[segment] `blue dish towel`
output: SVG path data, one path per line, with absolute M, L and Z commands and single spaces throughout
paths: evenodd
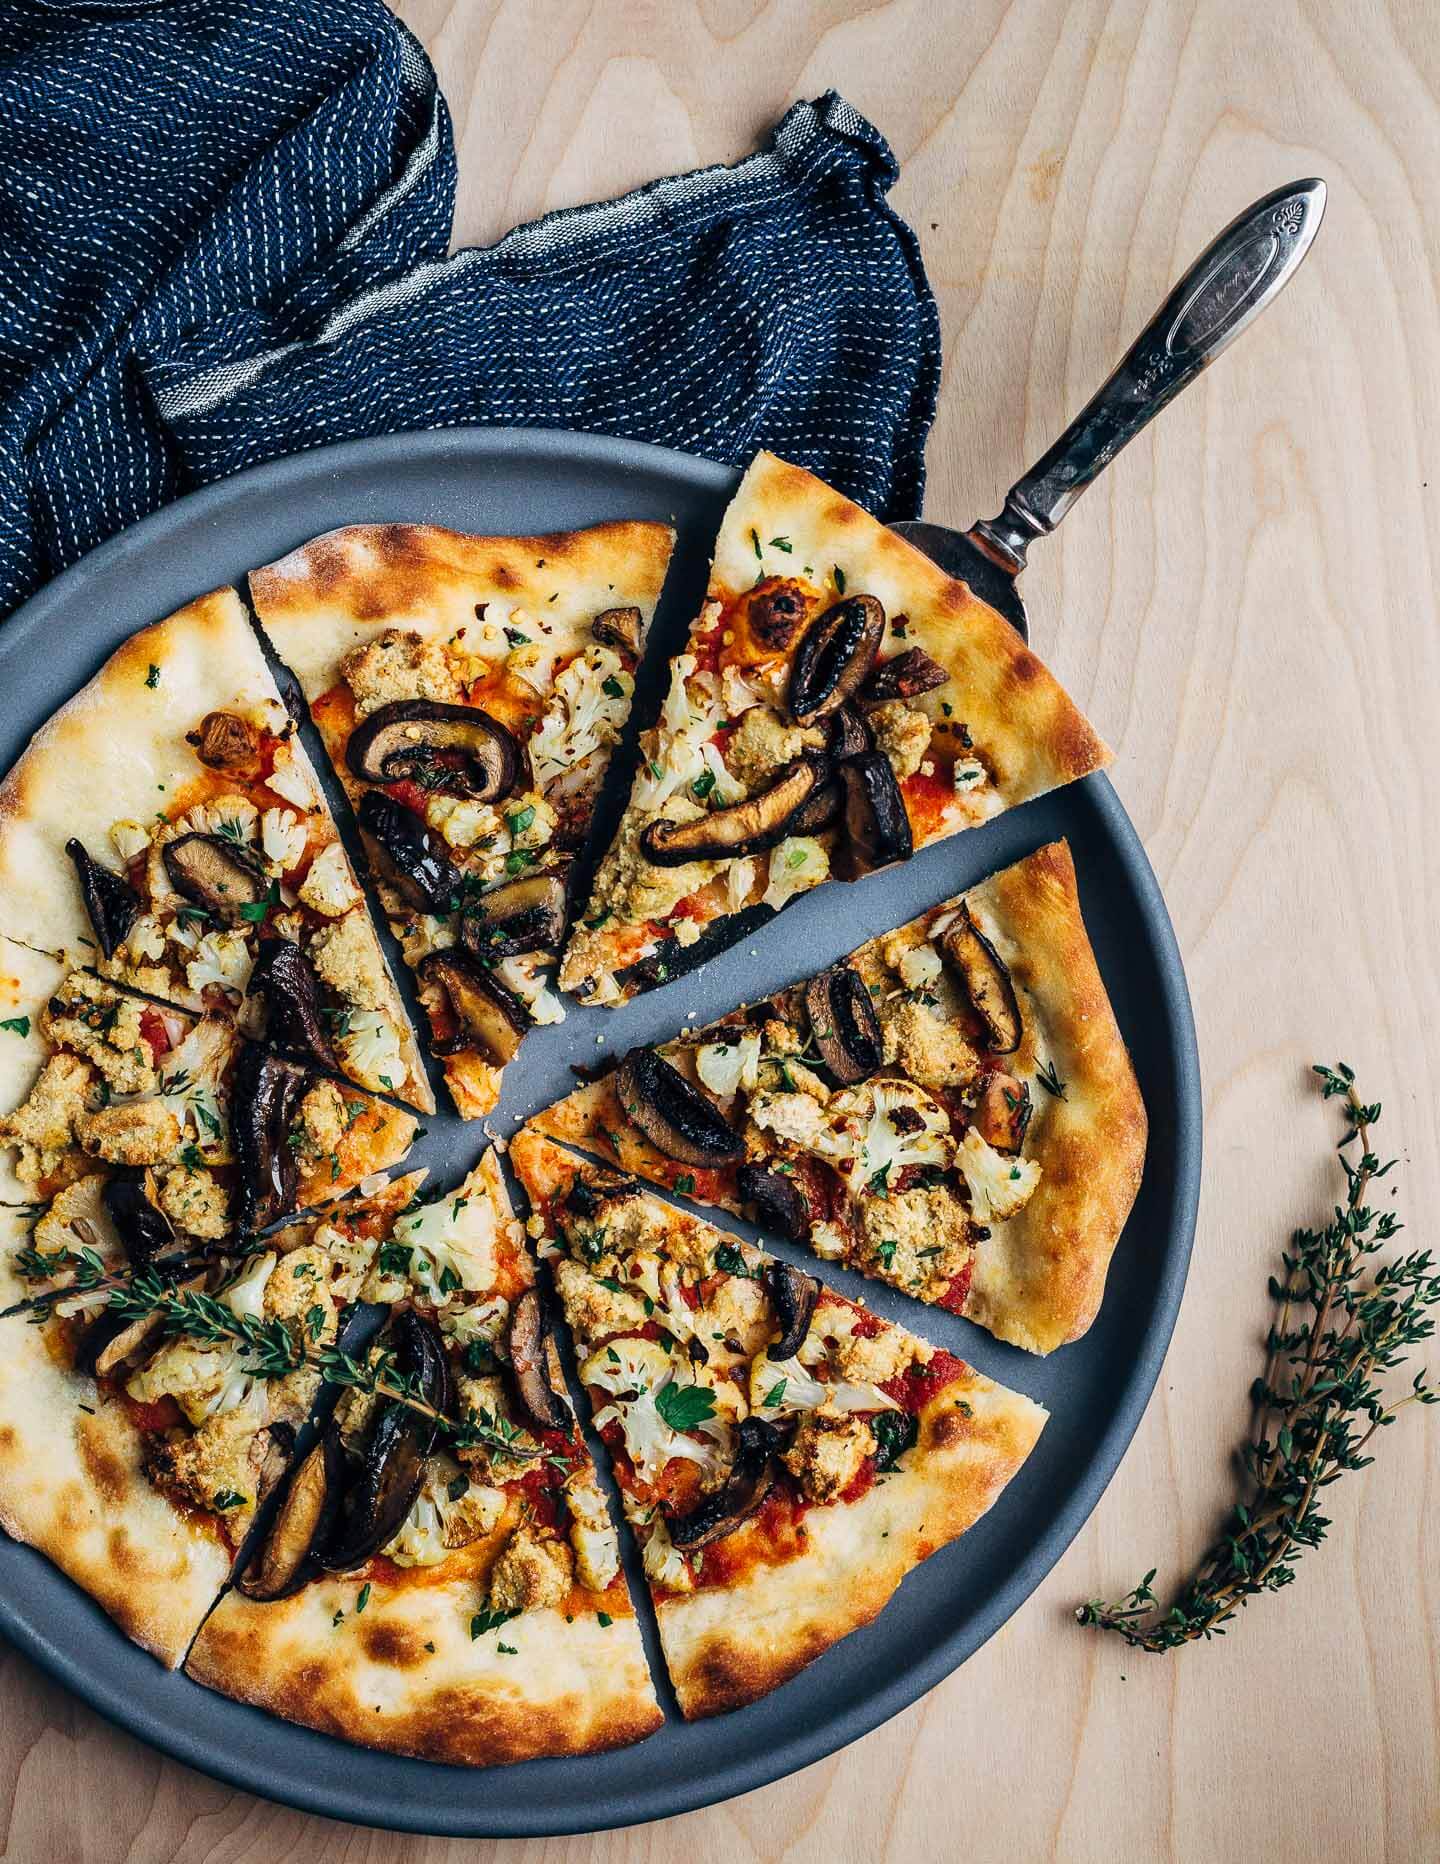
M 836 94 L 792 107 L 764 149 L 737 164 L 658 181 L 618 201 L 551 214 L 488 247 L 447 257 L 457 172 L 449 116 L 424 51 L 378 0 L 7 0 L 0 7 L 0 615 L 97 543 L 190 488 L 275 456 L 359 435 L 470 423 L 517 423 L 633 436 L 736 464 L 764 445 L 804 464 L 890 518 L 917 514 L 940 365 L 938 317 L 913 234 L 886 201 L 897 167 L 880 133 Z

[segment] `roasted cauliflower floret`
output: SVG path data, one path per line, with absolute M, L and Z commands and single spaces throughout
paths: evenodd
M 519 1525 L 493 1567 L 490 1578 L 489 1603 L 492 1611 L 520 1612 L 560 1604 L 571 1591 L 574 1561 L 570 1548 L 560 1539 L 542 1535 L 532 1524 Z
M 362 895 L 351 873 L 342 843 L 335 841 L 324 847 L 315 857 L 299 889 L 299 899 L 306 906 L 328 918 L 341 918 L 361 903 Z
M 579 1264 L 563 1258 L 554 1263 L 556 1285 L 571 1325 L 587 1339 L 637 1330 L 645 1325 L 648 1316 L 642 1296 L 608 1288 Z
M 224 1189 L 212 1172 L 198 1168 L 175 1167 L 159 1171 L 156 1178 L 156 1193 L 159 1207 L 175 1227 L 203 1240 L 217 1240 L 225 1236 L 229 1227 L 228 1201 Z
M 355 698 L 357 710 L 362 717 L 390 702 L 419 698 L 451 703 L 459 697 L 455 677 L 440 641 L 424 639 L 418 632 L 391 628 L 345 655 L 340 669 Z
M 853 1415 L 827 1416 L 822 1410 L 804 1414 L 792 1442 L 782 1459 L 799 1483 L 807 1500 L 820 1506 L 835 1501 L 858 1476 L 867 1457 L 875 1452 L 876 1442 L 870 1426 L 864 1417 Z
M 746 1359 L 752 1358 L 772 1334 L 772 1310 L 761 1283 L 744 1277 L 730 1276 L 694 1312 L 694 1328 L 702 1343 L 709 1344 L 713 1336 L 736 1341 Z
M 498 1375 L 474 1376 L 462 1373 L 456 1381 L 458 1415 L 462 1421 L 471 1419 L 498 1432 L 514 1449 L 511 1455 L 497 1442 L 458 1449 L 457 1455 L 468 1471 L 489 1482 L 502 1483 L 523 1476 L 533 1465 L 534 1456 L 539 1447 L 535 1438 L 511 1420 L 502 1381 Z
M 320 1080 L 305 1093 L 299 1105 L 299 1121 L 305 1141 L 314 1154 L 324 1157 L 337 1152 L 348 1128 L 345 1101 L 333 1081 Z
M 243 1405 L 205 1420 L 192 1435 L 153 1440 L 146 1455 L 147 1470 L 163 1485 L 172 1485 L 201 1508 L 213 1508 L 220 1500 L 227 1520 L 243 1519 L 254 1506 L 264 1449 L 262 1427 L 257 1412 Z
M 848 1382 L 882 1384 L 905 1375 L 916 1361 L 915 1345 L 902 1331 L 888 1328 L 866 1338 L 847 1327 L 834 1329 L 833 1335 L 825 1330 L 826 1313 L 822 1310 L 815 1330 L 825 1338 L 828 1360 L 840 1378 Z M 851 1309 L 840 1310 L 849 1317 Z
M 974 1228 L 969 1214 L 954 1193 L 942 1186 L 912 1189 L 883 1198 L 870 1196 L 858 1200 L 862 1236 L 856 1248 L 861 1264 L 897 1286 L 931 1300 L 939 1296 L 974 1257 Z
M 91 1155 L 124 1166 L 160 1165 L 174 1158 L 181 1144 L 181 1126 L 173 1110 L 161 1100 L 109 1105 L 82 1116 L 77 1122 L 76 1133 L 82 1148 Z
M 875 737 L 877 746 L 887 757 L 898 781 L 903 781 L 920 769 L 930 742 L 932 723 L 925 713 L 898 699 L 869 708 L 866 717 Z
M 733 775 L 751 791 L 765 787 L 779 768 L 811 749 L 824 748 L 826 733 L 818 727 L 803 728 L 787 724 L 779 714 L 763 704 L 745 710 L 724 752 L 724 762 Z
M 142 1006 L 134 999 L 121 996 L 100 978 L 78 971 L 69 976 L 41 1013 L 40 1029 L 55 1046 L 72 1048 L 99 1069 L 112 1093 L 123 1096 L 147 1093 L 156 1087 L 159 1077 L 150 1048 L 141 1034 Z
M 268 1319 L 302 1317 L 308 1321 L 307 1332 L 310 1338 L 326 1341 L 334 1331 L 335 1311 L 329 1295 L 329 1260 L 324 1249 L 314 1241 L 280 1256 L 264 1287 L 264 1317 Z M 318 1304 L 323 1310 L 322 1319 L 310 1320 L 311 1312 Z
M 619 1570 L 618 1540 L 601 1492 L 591 1471 L 581 1470 L 567 1480 L 565 1492 L 570 1512 L 569 1538 L 575 1557 L 575 1574 L 580 1583 L 592 1590 L 604 1592 Z
M 372 1008 L 386 1001 L 389 988 L 365 912 L 357 910 L 318 932 L 310 948 L 310 957 L 318 976 L 348 1003 Z
M 76 1124 L 84 1116 L 98 1079 L 95 1070 L 86 1062 L 64 1052 L 50 1057 L 25 1101 L 0 1122 L 0 1144 L 18 1146 L 17 1174 L 24 1184 L 33 1185 L 57 1172 L 74 1140 Z
M 881 1001 L 877 1006 L 881 1023 L 885 1062 L 899 1068 L 907 1077 L 926 1087 L 957 1087 L 966 1085 L 978 1075 L 983 1058 L 961 1029 L 916 999 L 904 996 Z

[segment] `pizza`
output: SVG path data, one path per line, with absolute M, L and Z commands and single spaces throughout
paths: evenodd
M 536 1133 L 517 1135 L 511 1155 L 531 1205 L 530 1232 L 548 1256 L 579 1354 L 580 1369 L 642 1556 L 667 1665 L 682 1712 L 693 1720 L 759 1700 L 880 1611 L 908 1572 L 982 1516 L 1026 1460 L 1046 1420 L 1041 1407 L 820 1285 L 812 1278 L 644 1191 L 633 1179 L 578 1160 Z
M 856 951 L 824 972 L 673 1042 L 638 1050 L 533 1120 L 538 1131 L 613 1159 L 628 1172 L 756 1221 L 828 1258 L 976 1321 L 1003 1339 L 1041 1354 L 1082 1335 L 1098 1312 L 1111 1256 L 1139 1188 L 1148 1133 L 1144 1104 L 1086 934 L 1068 844 L 1056 842 Z
M 1109 763 L 1110 753 L 1059 685 L 1003 618 L 884 525 L 807 472 L 762 451 L 750 466 L 720 526 L 707 596 L 671 678 L 658 723 L 641 737 L 641 762 L 623 818 L 565 953 L 559 984 L 588 1002 L 617 1003 L 682 974 L 755 931 L 792 901 L 830 878 L 854 879 Z
M 80 692 L 41 728 L 0 789 L 0 934 L 40 949 L 59 950 L 110 979 L 176 1005 L 230 1017 L 242 1031 L 372 1092 L 392 1094 L 427 1112 L 435 1106 L 418 1049 L 333 818 L 237 594 L 222 588 L 129 638 Z
M 112 1187 L 146 1179 L 161 1219 L 174 1232 L 208 1243 L 275 1224 L 301 1207 L 328 1201 L 388 1168 L 408 1152 L 417 1127 L 412 1114 L 320 1073 L 307 1061 L 247 1039 L 224 1011 L 191 1012 L 137 995 L 92 971 L 5 938 L 0 946 L 0 1074 L 0 1145 L 24 1202 L 40 1211 L 40 1226 L 68 1233 L 73 1216 L 88 1224 L 95 1198 L 125 1195 Z
M 669 527 L 632 521 L 537 537 L 473 537 L 413 524 L 355 527 L 325 535 L 250 577 L 251 596 L 265 634 L 299 679 L 309 710 L 353 803 L 388 919 L 414 972 L 449 1087 L 462 1117 L 479 1117 L 498 1100 L 501 1073 L 531 1026 L 564 1020 L 551 980 L 567 928 L 569 870 L 585 836 L 612 749 L 627 719 L 637 666 L 674 543 Z
M 381 1370 L 381 1391 L 347 1390 L 326 1430 L 292 1467 L 280 1504 L 190 1651 L 186 1671 L 200 1683 L 331 1735 L 432 1760 L 477 1765 L 605 1749 L 640 1739 L 662 1723 L 620 1563 L 616 1532 L 565 1395 L 548 1312 L 490 1152 L 460 1190 L 400 1214 L 363 1264 L 354 1251 L 359 1299 L 386 1304 L 391 1317 L 363 1363 Z M 405 1386 L 431 1411 L 410 1408 L 383 1393 Z

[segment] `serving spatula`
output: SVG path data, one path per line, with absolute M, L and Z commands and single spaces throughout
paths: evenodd
M 1274 300 L 1300 265 L 1319 228 L 1327 198 L 1324 180 L 1310 177 L 1274 191 L 1244 210 L 1192 264 L 1103 386 L 1038 462 L 1013 485 L 997 518 L 977 521 L 965 532 L 918 520 L 895 523 L 894 529 L 1001 614 L 1028 640 L 1028 616 L 1017 584 L 1031 542 L 1050 533 L 1083 492 L 1128 443 Z

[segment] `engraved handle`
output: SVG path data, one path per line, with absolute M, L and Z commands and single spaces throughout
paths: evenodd
M 1327 197 L 1324 181 L 1313 177 L 1277 190 L 1250 206 L 1208 247 L 1175 287 L 1107 381 L 1034 467 L 1015 483 L 998 518 L 977 523 L 971 534 L 1015 574 L 1024 566 L 1026 550 L 1034 539 L 1050 532 L 1082 493 L 1127 444 L 1273 301 L 1300 265 L 1319 228 Z

